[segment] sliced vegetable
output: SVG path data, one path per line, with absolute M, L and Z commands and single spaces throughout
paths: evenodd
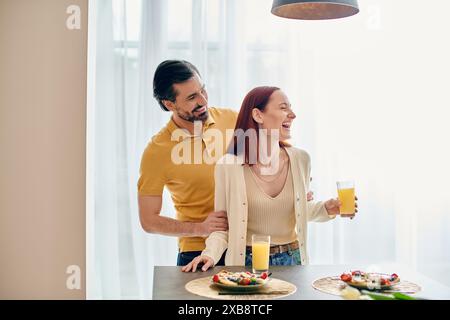
M 393 282 L 397 280 L 398 280 L 398 275 L 394 273 L 394 275 L 393 273 L 390 277 L 390 281 L 394 281 Z
M 397 299 L 400 300 L 417 300 L 416 298 L 402 293 L 396 292 L 391 294 Z
M 397 300 L 394 297 L 390 295 L 378 294 L 366 291 L 363 291 L 364 294 L 368 296 L 373 300 Z
M 352 280 L 352 276 L 349 274 L 345 274 L 345 273 L 340 276 L 342 277 L 340 277 L 342 281 L 346 282 L 350 282 Z

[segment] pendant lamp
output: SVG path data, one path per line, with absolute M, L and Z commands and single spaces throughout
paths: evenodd
M 277 16 L 291 19 L 310 20 L 322 20 L 343 18 L 357 14 L 359 11 L 357 0 L 331 0 L 327 1 L 319 0 L 274 0 L 271 12 Z

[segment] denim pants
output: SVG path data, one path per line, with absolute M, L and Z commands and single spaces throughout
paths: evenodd
M 301 265 L 301 260 L 300 253 L 299 249 L 295 249 L 280 253 L 272 254 L 269 257 L 269 265 L 274 266 L 284 266 Z M 247 266 L 251 266 L 252 264 L 252 253 L 251 248 L 246 250 L 246 254 L 245 265 Z
M 201 255 L 202 251 L 190 251 L 188 252 L 180 252 L 178 253 L 177 262 L 177 266 L 184 266 L 191 262 L 194 258 L 200 255 Z M 217 264 L 219 266 L 224 266 L 225 264 L 224 262 L 225 258 L 226 250 Z

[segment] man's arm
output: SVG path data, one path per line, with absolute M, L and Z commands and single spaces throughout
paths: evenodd
M 228 230 L 228 226 L 226 214 L 224 211 L 210 213 L 206 220 L 202 222 L 183 222 L 170 218 L 162 216 L 160 214 L 162 206 L 162 196 L 138 196 L 138 200 L 140 220 L 142 228 L 147 232 L 171 236 L 186 237 L 207 237 L 211 232 Z

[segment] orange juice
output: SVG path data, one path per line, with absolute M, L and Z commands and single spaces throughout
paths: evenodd
M 252 262 L 253 272 L 264 272 L 268 270 L 269 268 L 269 259 L 270 247 L 270 243 L 265 241 L 256 241 L 252 243 Z
M 354 215 L 355 213 L 355 189 L 353 188 L 347 188 L 343 189 L 338 189 L 338 197 L 342 204 L 340 208 L 340 212 L 341 216 L 345 216 Z

